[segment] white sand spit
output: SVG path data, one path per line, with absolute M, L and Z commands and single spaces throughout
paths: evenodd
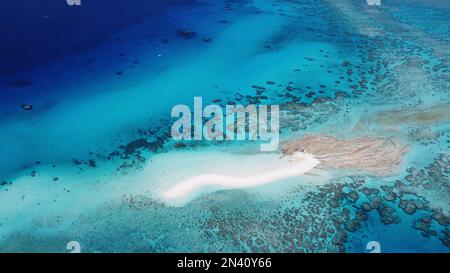
M 319 164 L 318 160 L 309 154 L 297 152 L 286 158 L 275 157 L 278 162 L 274 162 L 272 168 L 267 164 L 259 164 L 256 162 L 251 166 L 253 175 L 248 175 L 248 168 L 246 173 L 242 171 L 241 162 L 235 161 L 236 169 L 229 169 L 227 175 L 210 173 L 205 173 L 186 178 L 162 193 L 163 198 L 170 199 L 184 198 L 194 192 L 198 191 L 202 188 L 209 187 L 214 187 L 215 190 L 228 189 L 238 189 L 258 186 L 293 177 L 304 174 L 312 169 Z M 255 157 L 257 162 L 258 157 Z

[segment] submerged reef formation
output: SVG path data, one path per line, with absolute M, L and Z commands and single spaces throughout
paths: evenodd
M 368 241 L 378 240 L 383 251 L 448 252 L 450 248 L 450 118 L 448 16 L 441 9 L 412 4 L 407 7 L 393 3 L 374 10 L 363 1 L 343 0 L 302 0 L 260 1 L 217 1 L 204 6 L 197 2 L 195 8 L 186 7 L 190 19 L 172 24 L 172 18 L 184 18 L 178 8 L 163 10 L 154 17 L 163 16 L 161 28 L 143 19 L 137 28 L 112 39 L 112 44 L 83 56 L 80 79 L 111 77 L 111 85 L 119 87 L 106 95 L 95 88 L 86 88 L 87 97 L 72 94 L 71 90 L 79 87 L 67 78 L 69 103 L 58 113 L 59 102 L 56 98 L 42 102 L 29 98 L 29 90 L 36 90 L 45 81 L 33 76 L 25 75 L 6 81 L 6 85 L 21 96 L 14 105 L 13 126 L 7 127 L 2 163 L 9 163 L 11 154 L 23 155 L 18 168 L 25 171 L 11 174 L 1 169 L 0 196 L 6 210 L 0 211 L 0 252 L 16 251 L 25 252 L 41 251 L 64 252 L 67 241 L 78 240 L 84 252 L 363 252 Z M 224 189 L 200 195 L 182 206 L 172 206 L 155 197 L 153 183 L 144 171 L 167 177 L 164 166 L 153 166 L 155 157 L 176 150 L 188 159 L 193 151 L 221 149 L 250 156 L 260 152 L 247 142 L 175 141 L 171 139 L 169 114 L 172 104 L 191 100 L 191 95 L 203 95 L 205 102 L 219 105 L 280 104 L 281 153 L 287 156 L 299 151 L 311 154 L 320 161 L 315 170 L 266 188 Z M 198 162 L 187 161 L 185 169 L 195 169 Z M 72 117 L 70 127 L 57 116 Z M 50 111 L 41 116 L 41 108 Z M 74 135 L 75 141 L 65 142 Z
M 437 191 L 449 190 L 446 176 L 450 167 L 448 158 L 438 157 L 430 166 L 388 184 L 382 183 L 376 178 L 365 176 L 347 176 L 333 179 L 330 183 L 317 187 L 298 186 L 291 189 L 281 200 L 266 200 L 258 198 L 248 191 L 236 190 L 222 191 L 206 195 L 182 207 L 172 207 L 144 195 L 125 195 L 119 203 L 109 203 L 106 211 L 99 211 L 95 214 L 82 216 L 79 220 L 83 225 L 76 225 L 69 233 L 76 234 L 88 251 L 114 251 L 119 244 L 124 251 L 142 252 L 167 251 L 218 252 L 222 251 L 247 252 L 361 252 L 365 246 L 356 247 L 355 241 L 367 242 L 373 236 L 380 240 L 380 234 L 369 235 L 360 232 L 370 227 L 368 221 L 373 224 L 379 221 L 382 226 L 394 226 L 408 221 L 411 228 L 426 238 L 436 238 L 448 247 L 450 216 L 444 203 L 442 208 L 433 207 L 426 194 L 432 195 Z M 419 172 L 431 185 L 417 193 L 411 190 L 422 186 L 422 182 L 417 182 Z M 108 221 L 93 221 L 99 214 Z

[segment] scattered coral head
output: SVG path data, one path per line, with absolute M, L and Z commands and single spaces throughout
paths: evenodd
M 388 128 L 405 125 L 406 124 L 422 125 L 437 124 L 447 123 L 450 122 L 450 113 L 449 115 L 450 104 L 446 103 L 439 104 L 426 108 L 413 107 L 397 110 L 393 110 L 381 112 L 376 115 L 368 120 L 363 120 L 363 122 L 370 122 L 375 123 Z

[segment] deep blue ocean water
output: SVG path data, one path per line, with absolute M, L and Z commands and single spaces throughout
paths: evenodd
M 450 141 L 449 4 L 445 1 L 383 1 L 380 7 L 370 6 L 362 0 L 287 1 L 283 0 L 177 1 L 141 0 L 81 0 L 81 6 L 70 6 L 63 0 L 28 1 L 24 0 L 3 0 L 0 9 L 0 201 L 0 252 L 64 252 L 68 241 L 79 241 L 85 252 L 340 252 L 368 252 L 365 245 L 370 241 L 380 242 L 382 252 L 449 252 L 450 222 Z M 154 173 L 153 158 L 178 150 L 169 136 L 171 123 L 170 110 L 176 104 L 192 105 L 194 96 L 202 96 L 205 103 L 249 102 L 257 97 L 255 85 L 265 87 L 260 103 L 281 105 L 287 118 L 281 120 L 282 140 L 309 134 L 325 134 L 344 139 L 366 136 L 398 139 L 410 147 L 397 174 L 382 177 L 346 170 L 331 173 L 319 186 L 304 186 L 302 177 L 281 187 L 276 184 L 254 190 L 227 190 L 206 194 L 181 207 L 172 207 L 154 198 L 152 183 L 144 178 Z M 191 152 L 224 150 L 239 154 L 252 144 L 202 143 L 189 144 L 182 156 L 189 158 Z M 197 170 L 196 162 L 190 162 L 186 169 Z M 357 201 L 350 197 L 349 190 L 358 193 Z M 370 209 L 364 210 L 363 202 L 372 204 Z

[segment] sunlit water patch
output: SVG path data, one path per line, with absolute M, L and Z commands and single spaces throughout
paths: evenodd
M 448 155 L 450 136 L 449 120 L 448 31 L 445 8 L 441 5 L 403 5 L 405 1 L 394 1 L 372 8 L 363 1 L 290 1 L 254 0 L 162 4 L 155 10 L 147 10 L 121 27 L 101 30 L 106 33 L 99 42 L 72 51 L 66 56 L 49 56 L 44 63 L 35 58 L 27 60 L 27 69 L 15 69 L 6 62 L 1 62 L 0 171 L 0 251 L 64 251 L 68 241 L 79 241 L 84 252 L 206 252 L 210 251 L 279 252 L 368 252 L 367 242 L 378 241 L 383 252 L 449 252 L 449 189 L 450 161 Z M 192 105 L 194 96 L 202 96 L 205 103 L 223 106 L 231 104 L 280 104 L 281 149 L 270 153 L 261 153 L 257 142 L 173 141 L 170 132 L 170 109 L 177 104 Z M 297 153 L 315 161 L 310 165 L 291 159 Z M 170 198 L 182 192 L 181 199 Z

